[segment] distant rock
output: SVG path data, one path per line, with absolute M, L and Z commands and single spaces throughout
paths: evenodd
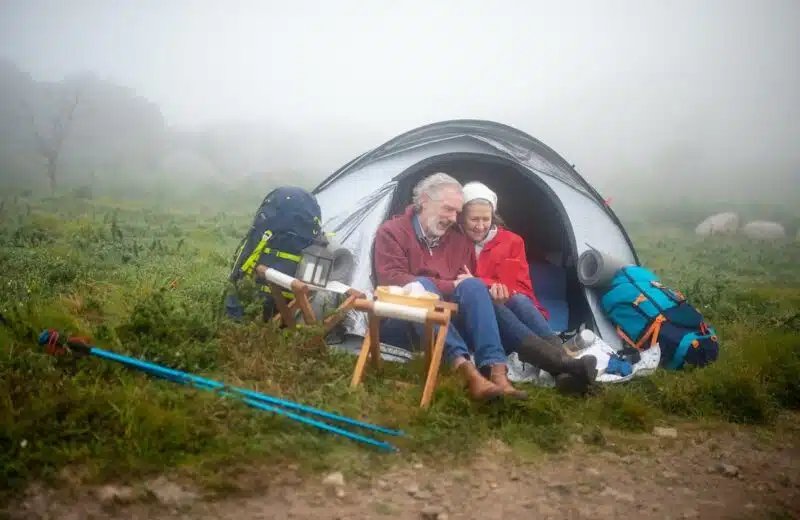
M 751 221 L 742 228 L 742 233 L 749 238 L 753 239 L 768 240 L 772 240 L 784 238 L 786 237 L 786 231 L 783 225 L 776 222 L 766 221 Z
M 730 212 L 726 212 L 713 215 L 707 218 L 696 227 L 695 232 L 698 235 L 731 234 L 735 233 L 739 230 L 740 220 L 738 214 Z

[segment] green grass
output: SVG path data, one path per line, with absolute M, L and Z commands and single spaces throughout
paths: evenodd
M 2 208 L 0 235 L 0 311 L 8 323 L 0 326 L 0 480 L 12 494 L 34 479 L 56 482 L 68 473 L 88 483 L 109 479 L 128 480 L 163 471 L 180 471 L 218 489 L 230 488 L 244 466 L 296 463 L 311 471 L 329 467 L 363 472 L 394 459 L 371 448 L 204 392 L 157 380 L 97 358 L 53 358 L 36 346 L 33 334 L 51 326 L 91 337 L 98 346 L 408 432 L 406 437 L 392 440 L 406 454 L 443 459 L 465 457 L 489 438 L 502 439 L 520 453 L 562 450 L 573 433 L 581 433 L 589 443 L 604 444 L 603 430 L 648 431 L 655 425 L 677 420 L 712 419 L 741 424 L 771 425 L 783 410 L 800 408 L 798 313 L 800 309 L 800 243 L 755 244 L 732 238 L 700 240 L 676 225 L 632 232 L 641 258 L 671 286 L 683 290 L 717 328 L 722 340 L 721 361 L 705 369 L 674 373 L 658 372 L 652 377 L 605 389 L 589 399 L 567 398 L 547 389 L 532 388 L 530 401 L 489 406 L 471 402 L 446 370 L 429 411 L 417 408 L 421 391 L 419 365 L 388 366 L 383 376 L 369 373 L 362 388 L 349 389 L 354 357 L 320 349 L 309 331 L 280 331 L 257 321 L 238 326 L 218 318 L 231 256 L 256 207 L 237 210 L 156 208 L 140 203 L 65 197 L 43 200 L 7 199 Z M 407 387 L 395 385 L 394 380 L 416 383 Z

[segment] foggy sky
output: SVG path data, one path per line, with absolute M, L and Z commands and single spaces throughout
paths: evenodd
M 675 163 L 674 156 L 719 169 L 758 164 L 795 169 L 800 160 L 800 4 L 797 0 L 665 0 L 501 1 L 454 0 L 387 2 L 368 0 L 267 1 L 173 0 L 0 0 L 0 52 L 40 79 L 57 79 L 83 68 L 131 88 L 159 104 L 169 124 L 189 128 L 220 121 L 275 121 L 293 133 L 320 140 L 320 157 L 329 169 L 401 132 L 444 118 L 486 118 L 514 125 L 539 138 L 590 174 L 590 179 Z

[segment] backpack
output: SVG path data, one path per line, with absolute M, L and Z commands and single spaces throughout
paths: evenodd
M 296 187 L 287 186 L 277 188 L 268 193 L 257 210 L 250 228 L 241 241 L 234 255 L 229 280 L 235 287 L 237 282 L 246 276 L 252 276 L 257 265 L 262 264 L 288 275 L 294 277 L 304 249 L 314 243 L 324 243 L 325 239 L 321 229 L 321 210 L 315 198 L 308 191 Z M 228 302 L 229 314 L 233 317 L 241 317 L 235 298 Z M 271 289 L 265 284 L 260 287 L 261 291 L 269 295 Z M 287 299 L 293 299 L 293 294 L 289 291 L 281 291 Z
M 627 266 L 619 269 L 612 279 L 608 288 L 604 290 L 599 302 L 601 307 L 615 327 L 626 346 L 621 353 L 638 357 L 638 353 L 658 343 L 661 350 L 661 367 L 678 371 L 685 363 L 701 367 L 716 361 L 719 351 L 719 341 L 714 329 L 706 323 L 701 313 L 687 301 L 683 294 L 664 286 L 653 272 L 641 266 Z

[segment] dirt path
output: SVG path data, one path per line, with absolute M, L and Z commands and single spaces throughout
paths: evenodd
M 603 446 L 588 445 L 575 438 L 575 445 L 565 454 L 531 457 L 529 461 L 513 457 L 511 451 L 500 443 L 492 443 L 467 466 L 455 469 L 405 462 L 391 471 L 370 479 L 352 480 L 345 474 L 303 478 L 284 468 L 281 474 L 282 484 L 253 489 L 245 496 L 207 500 L 162 478 L 155 482 L 146 498 L 138 498 L 132 488 L 110 486 L 76 493 L 37 491 L 11 513 L 10 518 L 46 518 L 72 520 L 93 518 L 168 519 L 332 519 L 349 520 L 379 518 L 416 519 L 615 519 L 683 519 L 800 518 L 800 442 L 794 435 L 766 438 L 734 428 L 711 432 L 685 427 L 655 435 L 608 436 Z M 263 470 L 274 475 L 276 467 Z M 783 516 L 769 516 L 779 510 Z

